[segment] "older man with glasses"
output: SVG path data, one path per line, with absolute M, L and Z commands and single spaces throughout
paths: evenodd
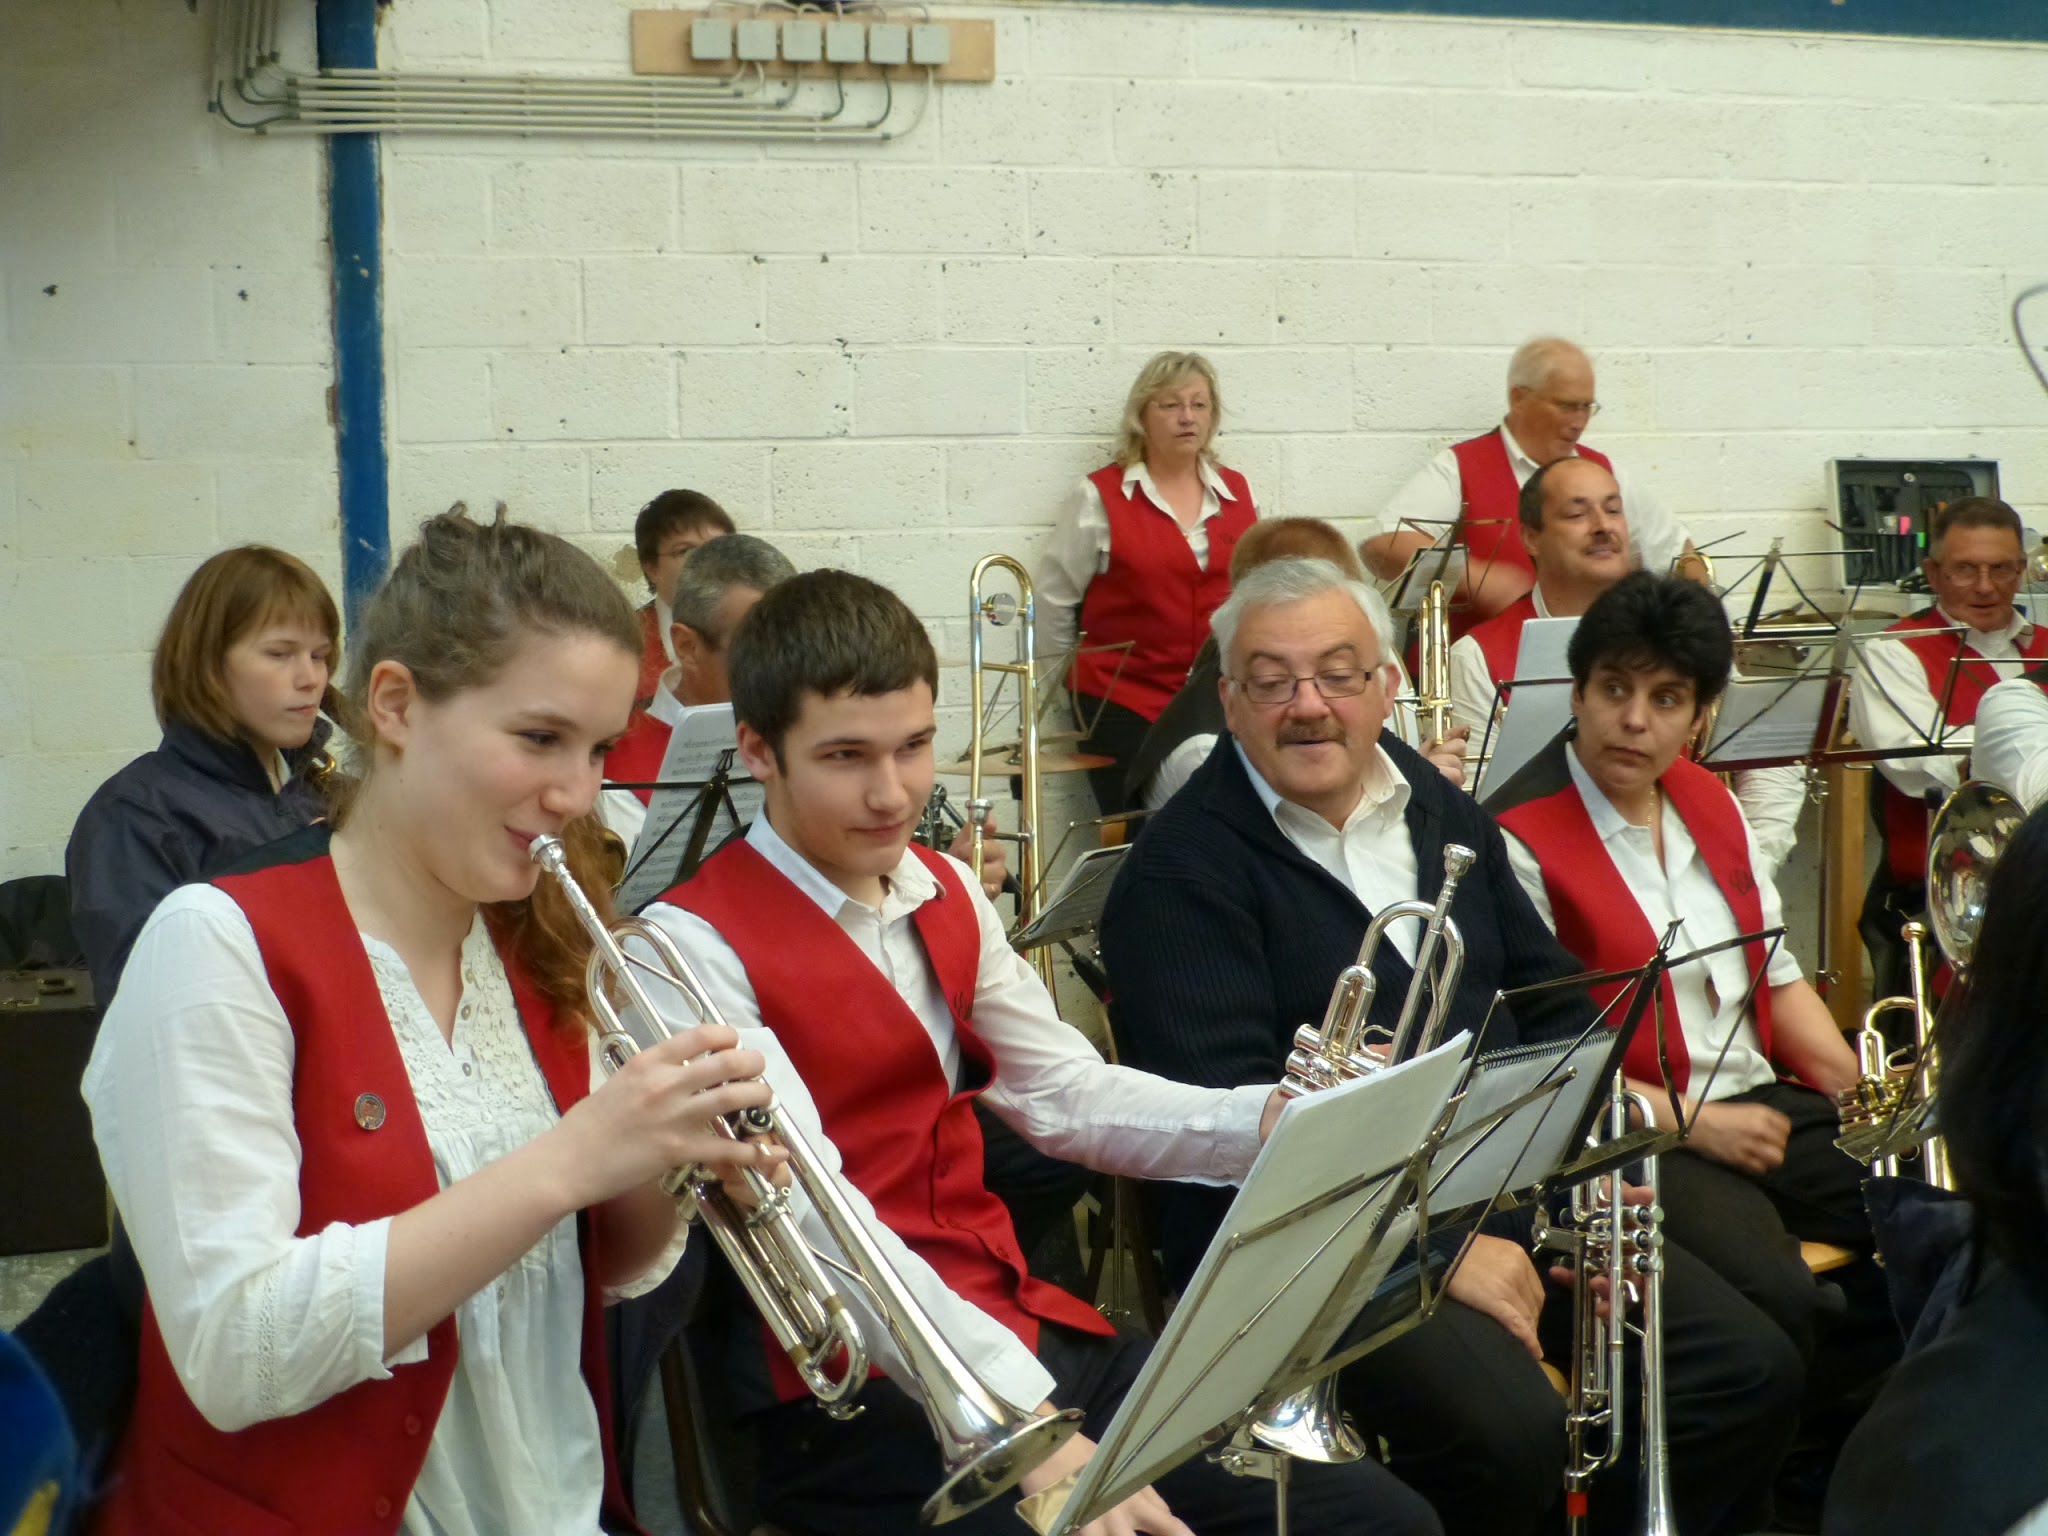
M 1467 549 L 1467 570 L 1451 625 L 1457 635 L 1529 593 L 1536 578 L 1516 527 L 1519 490 L 1537 470 L 1560 459 L 1582 455 L 1613 472 L 1627 507 L 1636 550 L 1645 568 L 1704 578 L 1706 564 L 1694 554 L 1688 532 L 1607 454 L 1581 445 L 1580 438 L 1601 407 L 1596 396 L 1594 366 L 1585 352 L 1568 340 L 1543 336 L 1525 343 L 1513 356 L 1508 373 L 1508 410 L 1499 427 L 1440 451 L 1402 486 L 1380 513 L 1378 531 L 1363 541 L 1359 550 L 1369 569 L 1384 581 L 1398 575 L 1416 555 L 1450 536 Z
M 1904 638 L 1866 643 L 1851 691 L 1849 724 L 1858 741 L 1871 750 L 1909 753 L 1934 739 L 1965 750 L 1972 746 L 1979 705 L 1992 685 L 2030 673 L 2048 654 L 2048 634 L 2015 604 L 2027 568 L 2021 519 L 2011 506 L 1995 498 L 1971 496 L 1936 512 L 1923 568 L 1935 603 L 1895 623 L 1886 632 Z M 1860 926 L 1873 958 L 1880 996 L 1897 992 L 1904 978 L 1902 922 L 1923 912 L 1929 808 L 1956 788 L 1962 775 L 1959 755 L 1923 752 L 1880 760 L 1879 815 L 1885 850 L 1867 895 Z

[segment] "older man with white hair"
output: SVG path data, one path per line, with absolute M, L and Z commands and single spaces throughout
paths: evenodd
M 1395 577 L 1422 551 L 1452 536 L 1467 549 L 1467 569 L 1452 627 L 1459 633 L 1522 598 L 1535 585 L 1533 569 L 1516 530 L 1519 488 L 1539 469 L 1559 459 L 1581 455 L 1612 471 L 1627 506 L 1636 553 L 1644 568 L 1704 577 L 1704 563 L 1695 555 L 1687 530 L 1651 497 L 1640 481 L 1606 454 L 1579 441 L 1599 406 L 1592 361 L 1578 345 L 1555 336 L 1527 341 L 1512 357 L 1508 373 L 1508 410 L 1499 427 L 1442 450 L 1406 482 L 1381 511 L 1378 529 L 1359 548 L 1368 568 L 1383 580 Z
M 1247 573 L 1214 617 L 1227 733 L 1179 793 L 1147 822 L 1111 890 L 1100 929 L 1122 1059 L 1160 1075 L 1211 1087 L 1273 1081 L 1283 1070 L 1296 1027 L 1322 1018 L 1334 982 L 1355 957 L 1375 910 L 1439 893 L 1447 843 L 1468 845 L 1478 857 L 1451 905 L 1465 945 L 1463 977 L 1448 1005 L 1448 1030 L 1483 1032 L 1489 1048 L 1573 1035 L 1593 1018 L 1591 998 L 1572 986 L 1495 1001 L 1498 995 L 1578 973 L 1515 879 L 1500 829 L 1475 802 L 1388 731 L 1387 611 L 1377 595 L 1326 560 L 1285 559 Z M 1547 1288 L 1530 1256 L 1525 1218 L 1490 1219 L 1448 1287 L 1449 1301 L 1424 1325 L 1343 1371 L 1345 1405 L 1386 1449 L 1394 1473 L 1431 1501 L 1450 1536 L 1513 1536 L 1545 1530 L 1562 1481 L 1563 1414 L 1537 1363 L 1546 1346 L 1562 1351 L 1570 1330 L 1568 1292 Z M 1773 1468 L 1796 1418 L 1801 1363 L 1789 1339 L 1735 1289 L 1674 1243 L 1667 1252 L 1665 1343 L 1668 1435 L 1679 1526 L 1692 1536 L 1751 1531 L 1763 1521 Z M 1231 1191 L 1176 1183 L 1160 1187 L 1162 1248 L 1170 1279 L 1184 1286 L 1229 1203 Z M 1380 983 L 1368 1022 L 1390 1027 L 1409 986 L 1417 925 L 1394 924 L 1370 963 Z M 1632 1466 L 1603 1481 L 1601 1498 L 1625 1507 L 1636 1479 Z

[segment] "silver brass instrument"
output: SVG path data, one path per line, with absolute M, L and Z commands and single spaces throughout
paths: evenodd
M 1621 1406 L 1626 1370 L 1627 1298 L 1640 1298 L 1640 1321 L 1633 1325 L 1641 1344 L 1639 1529 L 1649 1536 L 1677 1536 L 1670 1488 L 1665 1409 L 1661 1300 L 1663 1264 L 1657 1157 L 1643 1158 L 1644 1181 L 1651 1193 L 1647 1206 L 1627 1203 L 1619 1170 L 1573 1188 L 1569 1225 L 1551 1225 L 1546 1211 L 1539 1210 L 1535 1232 L 1536 1245 L 1565 1253 L 1573 1266 L 1574 1331 L 1567 1409 L 1566 1514 L 1573 1536 L 1586 1530 L 1590 1481 L 1620 1460 L 1625 1442 Z M 1629 1091 L 1618 1072 L 1610 1096 L 1607 1140 L 1626 1136 L 1631 1103 L 1647 1125 L 1655 1123 L 1646 1097 Z M 1601 1318 L 1593 1278 L 1603 1273 L 1608 1279 L 1609 1317 Z
M 1449 911 L 1459 883 L 1476 858 L 1470 847 L 1448 843 L 1444 850 L 1444 876 L 1435 901 L 1404 901 L 1383 907 L 1370 922 L 1355 962 L 1339 975 L 1321 1027 L 1303 1026 L 1298 1030 L 1279 1091 L 1288 1098 L 1339 1085 L 1427 1052 L 1439 1043 L 1462 974 L 1464 946 L 1460 931 Z M 1300 1460 L 1327 1463 L 1356 1461 L 1368 1450 L 1341 1412 L 1334 1372 L 1289 1397 L 1260 1405 L 1249 1433 L 1262 1445 Z M 1422 921 L 1411 981 L 1384 1057 L 1364 1049 L 1362 1038 L 1378 984 L 1370 965 L 1388 927 L 1402 919 Z
M 727 1138 L 773 1137 L 787 1149 L 790 1169 L 843 1257 L 824 1255 L 804 1239 L 785 1191 L 746 1169 L 752 1210 L 731 1199 L 716 1176 L 701 1166 L 677 1170 L 662 1181 L 671 1193 L 686 1185 L 696 1197 L 702 1217 L 782 1349 L 827 1412 L 843 1419 L 861 1411 L 853 1399 L 867 1378 L 870 1354 L 845 1286 L 856 1288 L 885 1328 L 906 1367 L 896 1384 L 920 1398 L 939 1445 L 947 1476 L 921 1512 L 925 1524 L 943 1523 L 966 1513 L 1011 1487 L 1080 1429 L 1081 1414 L 1073 1409 L 1040 1417 L 1000 1398 L 959 1357 L 869 1235 L 837 1180 L 797 1127 L 771 1108 L 746 1111 L 715 1123 Z M 666 933 L 644 918 L 628 917 L 607 925 L 574 879 L 559 839 L 541 836 L 533 841 L 530 857 L 552 875 L 594 945 L 585 974 L 592 1015 L 602 1025 L 598 1048 L 608 1071 L 617 1071 L 641 1048 L 622 1019 L 629 1006 L 663 1039 L 670 1034 L 644 988 L 642 974 L 676 990 L 704 1024 L 726 1022 L 695 970 Z M 651 962 L 623 951 L 626 939 L 642 940 L 656 956 Z
M 1417 652 L 1416 702 L 1419 733 L 1425 743 L 1441 741 L 1449 729 L 1449 708 L 1451 696 L 1448 613 L 1448 602 L 1442 581 L 1432 581 L 1426 592 L 1421 610 Z
M 989 751 L 985 680 L 988 673 L 1015 678 L 1019 733 L 1014 777 L 1019 781 L 1019 826 L 1015 834 L 997 834 L 1017 843 L 1018 929 L 1026 928 L 1038 914 L 1042 894 L 1040 833 L 1042 829 L 1040 758 L 1034 588 L 1025 565 L 1007 555 L 991 554 L 978 560 L 970 575 L 969 660 L 971 732 L 968 750 L 969 778 L 966 814 L 970 837 L 969 866 L 976 880 L 981 878 L 985 827 L 992 806 L 983 787 L 983 759 Z M 984 653 L 984 627 L 1005 628 L 1014 622 L 1019 626 L 1013 661 L 988 660 Z M 1040 948 L 1030 958 L 1050 992 L 1055 984 L 1051 949 Z M 985 592 L 986 577 L 993 570 L 1005 571 L 1016 584 L 1017 595 Z
M 1878 999 L 1867 1011 L 1858 1035 L 1859 1081 L 1838 1098 L 1843 1130 L 1836 1146 L 1881 1173 L 1896 1172 L 1897 1152 L 1923 1143 L 1923 1178 L 1941 1188 L 1954 1188 L 1940 1137 L 1932 1129 L 1938 1101 L 1940 1059 L 1932 997 L 1924 976 L 1922 941 L 1930 935 L 1958 981 L 1966 975 L 1982 920 L 1992 870 L 2026 815 L 2012 795 L 1987 781 L 1970 780 L 1953 792 L 1934 815 L 1929 831 L 1926 881 L 1928 924 L 1905 924 L 1911 996 Z M 1875 1022 L 1889 1011 L 1911 1011 L 1916 1026 L 1914 1051 L 1887 1056 Z

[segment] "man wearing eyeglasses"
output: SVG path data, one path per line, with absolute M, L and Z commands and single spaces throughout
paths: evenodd
M 1518 491 L 1539 468 L 1561 459 L 1579 455 L 1613 471 L 1630 514 L 1636 552 L 1645 568 L 1658 572 L 1674 569 L 1703 580 L 1705 563 L 1696 557 L 1687 530 L 1606 454 L 1581 445 L 1580 438 L 1599 409 L 1592 362 L 1581 348 L 1561 338 L 1541 337 L 1526 343 L 1513 355 L 1508 372 L 1508 410 L 1499 427 L 1441 451 L 1407 481 L 1381 511 L 1378 531 L 1361 543 L 1360 554 L 1376 576 L 1389 581 L 1448 532 L 1467 550 L 1467 568 L 1451 624 L 1456 635 L 1528 594 L 1534 583 L 1533 569 L 1516 529 Z
M 2020 516 L 2000 499 L 1972 496 L 1937 511 L 1923 568 L 1935 603 L 1887 628 L 1905 639 L 1865 644 L 1850 696 L 1850 726 L 1858 741 L 1874 751 L 1906 751 L 1934 739 L 1955 747 L 1970 747 L 1979 704 L 1992 685 L 2021 675 L 2048 654 L 2048 633 L 2030 621 L 2014 603 L 2027 570 Z M 1899 991 L 1904 973 L 1902 922 L 1923 912 L 1929 806 L 1958 787 L 1961 757 L 1945 753 L 1880 759 L 1879 816 L 1885 851 L 1866 898 L 1861 925 L 1882 996 Z
M 1578 973 L 1517 882 L 1498 826 L 1466 795 L 1388 731 L 1390 619 L 1378 595 L 1325 560 L 1285 559 L 1247 573 L 1211 621 L 1223 660 L 1220 693 L 1227 732 L 1178 794 L 1149 820 L 1115 880 L 1100 927 L 1121 1059 L 1167 1077 L 1211 1087 L 1273 1081 L 1283 1070 L 1296 1027 L 1321 1019 L 1338 974 L 1353 962 L 1373 913 L 1392 903 L 1437 896 L 1448 842 L 1476 851 L 1451 908 L 1464 940 L 1464 975 L 1448 1010 L 1446 1030 L 1483 1032 L 1488 1048 L 1576 1034 L 1592 1020 L 1591 1001 L 1579 988 L 1560 988 L 1495 1009 L 1495 994 Z M 1431 1321 L 1344 1370 L 1345 1406 L 1387 1447 L 1394 1472 L 1431 1501 L 1450 1536 L 1508 1536 L 1545 1529 L 1563 1471 L 1562 1407 L 1537 1364 L 1545 1346 L 1567 1358 L 1569 1293 L 1545 1286 L 1528 1249 L 1525 1221 L 1497 1217 L 1474 1243 Z M 1774 1464 L 1796 1416 L 1801 1364 L 1787 1336 L 1697 1259 L 1673 1244 L 1666 1255 L 1667 1414 L 1679 1524 L 1690 1536 L 1751 1530 L 1761 1523 Z M 1229 1204 L 1230 1191 L 1176 1184 L 1159 1187 L 1167 1278 L 1184 1286 Z M 1380 982 L 1369 1023 L 1390 1027 L 1408 989 L 1418 924 L 1394 923 L 1371 963 Z M 1632 1501 L 1632 1464 L 1595 1491 L 1609 1510 Z

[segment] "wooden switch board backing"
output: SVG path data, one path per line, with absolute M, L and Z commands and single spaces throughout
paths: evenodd
M 631 13 L 631 58 L 635 75 L 684 75 L 705 76 L 729 74 L 741 67 L 732 60 L 698 61 L 690 55 L 690 24 L 707 12 L 678 10 L 636 10 Z M 939 81 L 988 82 L 995 78 L 995 23 L 992 19 L 934 18 L 951 32 L 950 60 L 935 73 Z M 762 66 L 771 76 L 828 76 L 837 66 L 821 63 L 794 64 L 777 59 Z M 844 67 L 847 79 L 877 79 L 885 72 L 878 66 L 864 63 Z M 911 80 L 924 74 L 917 65 L 894 66 L 895 76 Z M 715 13 L 725 19 L 744 20 L 746 13 L 728 9 Z M 782 21 L 794 18 L 792 12 L 767 12 L 763 19 Z M 891 15 L 885 19 L 909 21 L 911 17 Z M 839 19 L 818 13 L 813 20 Z M 845 19 L 866 20 L 861 12 Z

